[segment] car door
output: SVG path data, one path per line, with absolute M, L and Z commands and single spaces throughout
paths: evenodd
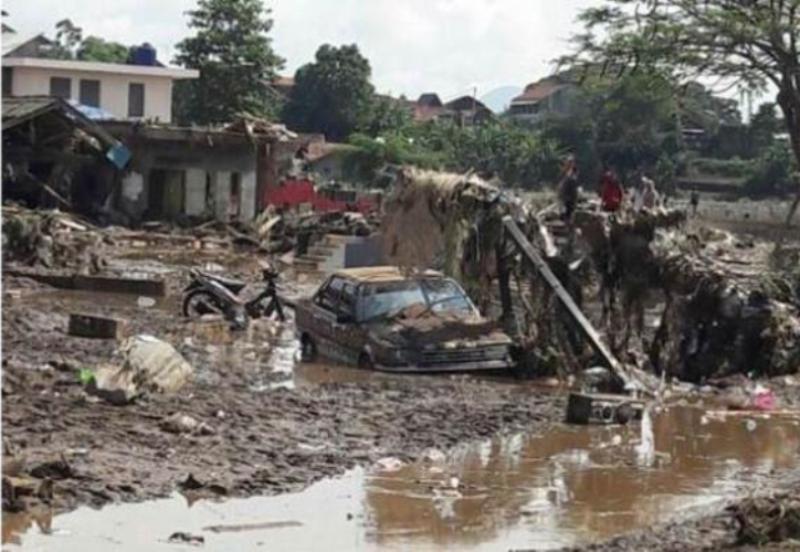
M 333 327 L 334 338 L 341 347 L 343 354 L 346 358 L 346 362 L 354 364 L 358 363 L 359 357 L 364 348 L 365 337 L 363 328 L 358 319 L 358 294 L 360 287 L 356 281 L 345 280 L 341 289 L 338 311 L 339 315 L 336 323 Z
M 316 340 L 321 353 L 325 356 L 341 362 L 351 362 L 352 353 L 348 351 L 346 344 L 342 342 L 343 332 L 339 317 L 342 312 L 341 305 L 341 294 L 346 280 L 339 276 L 333 275 L 319 291 L 315 297 L 312 311 L 313 325 L 316 329 Z

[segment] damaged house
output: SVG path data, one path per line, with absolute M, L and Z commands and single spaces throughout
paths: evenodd
M 3 185 L 4 199 L 18 201 L 31 206 L 56 207 L 73 210 L 89 216 L 100 216 L 111 201 L 115 186 L 130 157 L 130 152 L 115 138 L 63 99 L 51 97 L 5 97 L 2 107 L 3 151 Z
M 295 136 L 282 126 L 260 121 L 243 119 L 223 127 L 182 127 L 118 121 L 102 122 L 103 128 L 130 148 L 132 155 L 131 163 L 121 181 L 115 200 L 115 209 L 132 223 L 147 220 L 214 219 L 228 221 L 249 221 L 266 206 L 268 189 L 278 183 L 277 143 L 294 140 Z

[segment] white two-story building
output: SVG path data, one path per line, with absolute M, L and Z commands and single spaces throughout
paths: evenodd
M 119 64 L 74 60 L 53 59 L 40 55 L 41 49 L 47 47 L 50 41 L 41 35 L 21 39 L 13 33 L 3 33 L 2 88 L 4 96 L 55 96 L 76 102 L 85 106 L 100 109 L 116 120 L 143 120 L 165 123 L 172 122 L 172 90 L 174 81 L 182 79 L 193 79 L 199 76 L 199 71 L 161 66 L 156 60 L 154 50 L 145 46 L 141 56 L 133 56 L 138 63 Z

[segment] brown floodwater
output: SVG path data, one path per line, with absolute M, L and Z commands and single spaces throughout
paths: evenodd
M 754 487 L 773 470 L 797 468 L 800 449 L 800 421 L 787 415 L 715 417 L 696 407 L 676 406 L 654 415 L 651 423 L 627 427 L 561 426 L 543 435 L 525 434 L 506 436 L 464 446 L 445 456 L 433 450 L 424 461 L 406 466 L 388 458 L 371 467 L 355 469 L 338 478 L 318 482 L 300 493 L 224 501 L 189 501 L 178 493 L 167 499 L 134 504 L 120 504 L 97 510 L 82 508 L 64 515 L 3 515 L 3 541 L 8 549 L 77 551 L 186 549 L 166 541 L 172 533 L 180 531 L 205 537 L 204 550 L 407 550 L 500 550 L 524 548 L 546 549 L 588 542 L 689 515 Z

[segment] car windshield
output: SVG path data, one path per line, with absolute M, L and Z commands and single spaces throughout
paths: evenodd
M 426 279 L 421 281 L 417 280 L 409 281 L 374 284 L 365 286 L 360 319 L 367 320 L 387 316 L 392 316 L 414 305 L 421 305 L 435 312 L 453 311 L 462 312 L 472 312 L 472 306 L 468 299 L 457 285 L 453 281 L 442 279 Z

